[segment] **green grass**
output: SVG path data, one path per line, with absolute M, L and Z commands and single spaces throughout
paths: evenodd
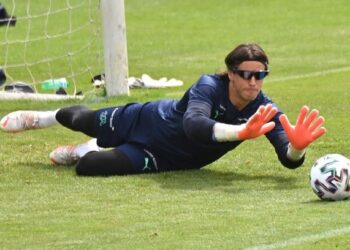
M 340 153 L 350 158 L 349 92 L 350 35 L 348 29 L 350 6 L 347 1 L 320 0 L 316 3 L 305 1 L 212 1 L 127 0 L 126 7 L 130 75 L 139 76 L 144 72 L 155 78 L 166 76 L 184 80 L 185 86 L 173 89 L 143 90 L 132 90 L 131 95 L 95 101 L 90 99 L 79 102 L 56 102 L 0 101 L 0 117 L 11 111 L 22 109 L 53 109 L 77 103 L 83 103 L 94 109 L 137 101 L 141 102 L 163 98 L 180 98 L 182 94 L 201 74 L 218 71 L 224 68 L 223 59 L 228 52 L 239 43 L 249 41 L 257 42 L 263 46 L 270 57 L 271 75 L 266 79 L 264 90 L 294 122 L 301 106 L 306 104 L 313 108 L 318 108 L 326 120 L 327 133 L 309 148 L 304 166 L 296 170 L 287 170 L 280 165 L 271 146 L 265 138 L 248 141 L 216 162 L 198 171 L 186 171 L 130 176 L 103 178 L 78 178 L 72 168 L 56 168 L 51 165 L 48 156 L 49 152 L 59 145 L 86 142 L 87 137 L 60 127 L 14 134 L 0 133 L 0 236 L 1 248 L 9 249 L 243 249 L 256 246 L 261 249 L 348 249 L 350 231 L 348 211 L 349 202 L 324 202 L 319 200 L 310 188 L 308 177 L 310 167 L 317 158 L 328 153 Z M 344 68 L 342 72 L 325 73 L 317 77 L 311 74 Z

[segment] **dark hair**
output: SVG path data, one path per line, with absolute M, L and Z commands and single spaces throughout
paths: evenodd
M 231 70 L 238 67 L 242 62 L 247 61 L 258 61 L 265 65 L 265 68 L 267 71 L 268 67 L 268 58 L 263 49 L 258 45 L 254 43 L 250 43 L 252 44 L 241 44 L 234 49 L 227 55 L 225 59 L 225 63 L 227 67 L 227 69 L 231 69 Z

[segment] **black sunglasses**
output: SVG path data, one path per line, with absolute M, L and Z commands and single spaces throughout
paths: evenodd
M 232 72 L 237 74 L 241 77 L 246 80 L 250 80 L 254 75 L 254 77 L 256 80 L 261 80 L 265 78 L 269 73 L 269 70 L 253 71 L 249 71 L 236 69 L 232 69 Z

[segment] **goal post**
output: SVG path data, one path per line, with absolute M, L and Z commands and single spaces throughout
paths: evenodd
M 124 0 L 101 0 L 101 7 L 103 23 L 103 34 L 104 54 L 105 74 L 106 90 L 108 96 L 125 95 L 129 95 L 129 89 L 127 80 L 128 78 L 128 66 L 127 47 L 127 43 L 125 19 Z
M 66 96 L 62 99 L 69 97 L 82 98 L 80 91 L 83 95 L 95 89 L 91 82 L 95 75 L 105 74 L 105 84 L 107 96 L 124 95 L 129 95 L 129 88 L 127 83 L 128 69 L 124 0 L 69 0 L 65 1 L 55 0 L 40 1 L 26 0 L 2 0 L 0 4 L 3 11 L 9 18 L 0 18 L 0 68 L 6 77 L 6 83 L 0 82 L 0 99 L 11 99 L 17 93 L 13 93 L 5 98 L 1 97 L 11 92 L 13 86 L 17 83 L 29 85 L 33 92 L 30 99 L 40 99 L 45 95 L 44 100 L 49 100 L 49 95 L 57 95 L 52 99 L 58 99 L 56 89 L 44 88 L 44 83 L 51 82 L 62 79 L 67 82 L 64 88 Z M 6 22 L 14 17 L 16 22 Z M 21 99 L 26 95 L 20 92 Z

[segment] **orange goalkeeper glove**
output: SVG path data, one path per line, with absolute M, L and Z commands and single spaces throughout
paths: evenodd
M 284 114 L 279 117 L 279 119 L 287 135 L 289 140 L 292 147 L 298 150 L 302 150 L 306 149 L 308 145 L 314 141 L 325 133 L 326 133 L 326 129 L 324 127 L 320 127 L 324 124 L 324 119 L 322 116 L 318 116 L 320 111 L 313 109 L 307 117 L 309 110 L 308 106 L 303 106 L 300 111 L 295 126 L 291 125 L 286 115 Z
M 251 117 L 249 119 L 245 125 L 242 130 L 237 133 L 239 141 L 240 140 L 250 139 L 258 137 L 270 131 L 275 127 L 275 123 L 273 122 L 268 122 L 276 115 L 277 111 L 277 108 L 272 106 L 271 104 L 267 104 L 266 106 L 260 106 L 256 113 Z
M 228 141 L 233 141 L 249 139 L 255 138 L 260 136 L 268 132 L 274 128 L 275 124 L 273 121 L 269 122 L 277 113 L 277 108 L 272 106 L 270 103 L 265 106 L 260 106 L 256 113 L 248 119 L 247 123 L 238 125 L 234 125 L 221 123 L 215 123 L 213 130 L 213 134 L 214 140 L 221 142 Z

